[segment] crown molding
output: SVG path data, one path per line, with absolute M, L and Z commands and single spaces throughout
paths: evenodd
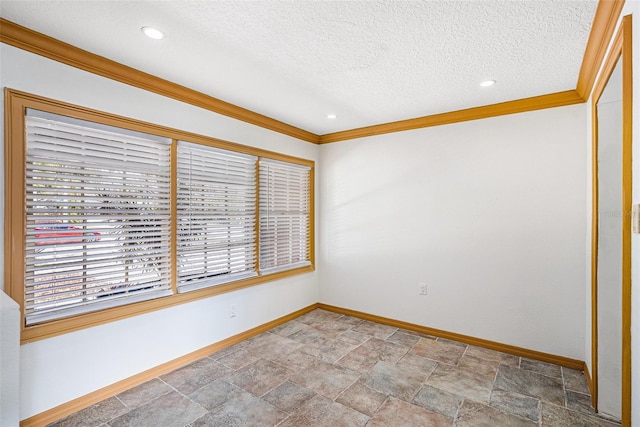
M 87 51 L 6 20 L 0 17 L 0 42 L 16 47 L 88 72 L 146 90 L 251 124 L 312 143 L 318 143 L 318 135 L 210 96 L 119 63 Z
M 625 0 L 600 0 L 597 6 L 589 37 L 585 51 L 577 83 L 576 90 L 581 97 L 586 101 L 591 94 L 596 77 L 599 71 L 612 38 L 618 21 L 620 17 Z
M 357 138 L 443 125 L 524 112 L 569 105 L 586 102 L 575 90 L 561 92 L 500 103 L 439 114 L 404 120 L 333 133 L 320 136 L 320 144 L 330 143 Z
M 461 122 L 581 103 L 589 98 L 597 75 L 614 32 L 624 4 L 625 0 L 600 0 L 597 7 L 575 90 L 571 90 L 512 101 L 364 127 L 322 135 L 318 135 L 232 104 L 124 65 L 81 49 L 14 23 L 0 18 L 0 42 L 37 54 L 80 69 L 199 107 L 239 120 L 305 141 L 317 144 L 323 144 L 383 134 Z

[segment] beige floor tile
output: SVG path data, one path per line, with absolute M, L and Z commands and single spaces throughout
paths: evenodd
M 415 335 L 402 332 L 399 329 L 386 339 L 386 341 L 405 346 L 411 347 L 419 341 L 420 337 Z
M 302 323 L 309 325 L 313 324 L 327 321 L 336 320 L 342 317 L 343 315 L 336 313 L 320 309 L 316 309 L 297 318 L 295 320 Z
M 398 330 L 397 328 L 368 321 L 364 321 L 351 328 L 355 331 L 367 335 L 378 338 L 383 340 L 386 339 Z
M 440 337 L 437 337 L 437 341 L 438 341 L 442 343 L 447 343 L 455 346 L 466 347 L 464 348 L 468 347 L 468 345 L 464 343 L 457 341 L 444 338 Z
M 371 337 L 368 335 L 362 334 L 352 330 L 348 330 L 336 336 L 336 339 L 355 345 L 360 345 L 366 341 Z
M 307 344 L 323 336 L 322 332 L 309 327 L 307 327 L 296 332 L 286 337 L 303 344 Z
M 294 319 L 288 322 L 278 326 L 270 330 L 269 332 L 285 337 L 286 337 L 307 327 L 307 325 L 300 322 Z
M 90 425 L 97 426 L 127 413 L 129 409 L 115 397 L 111 397 L 87 408 L 80 411 L 49 425 L 51 427 L 82 427 Z
M 243 348 L 250 342 L 249 340 L 245 340 L 238 343 L 229 347 L 222 349 L 208 356 L 210 358 L 214 360 L 215 360 L 233 353 Z
M 383 405 L 372 418 L 367 427 L 391 427 L 395 426 L 410 427 L 452 427 L 452 419 L 398 399 L 391 397 Z
M 209 411 L 214 410 L 228 401 L 246 392 L 240 388 L 223 380 L 219 379 L 197 390 L 188 396 L 192 400 L 200 405 Z
M 620 427 L 619 424 L 612 423 L 594 416 L 591 416 L 577 412 L 552 404 L 542 402 L 542 427 Z
M 566 389 L 585 394 L 590 394 L 590 392 L 586 378 L 584 372 L 568 368 L 563 367 L 562 369 L 564 382 Z
M 360 381 L 358 381 L 338 396 L 336 402 L 340 403 L 346 406 L 356 410 L 366 415 L 371 416 L 375 413 L 380 406 L 384 403 L 388 396 L 385 394 L 372 389 L 364 384 Z
M 237 350 L 238 351 L 218 359 L 217 358 L 217 362 L 221 363 L 226 366 L 235 370 L 239 369 L 256 361 L 261 358 L 257 352 L 250 352 L 244 349 Z
M 438 366 L 438 362 L 415 354 L 408 351 L 396 364 L 397 366 L 407 368 L 413 369 L 424 375 L 427 379 Z
M 295 410 L 308 400 L 315 396 L 314 392 L 310 390 L 289 381 L 285 381 L 280 385 L 270 391 L 262 397 L 263 400 L 284 411 L 289 413 Z
M 503 353 L 471 345 L 468 346 L 465 352 L 465 356 L 471 356 L 491 362 L 495 362 L 499 363 L 503 361 L 504 356 L 508 356 Z
M 456 365 L 464 353 L 466 348 L 465 346 L 454 345 L 451 342 L 421 338 L 417 344 L 410 350 L 411 353 L 431 359 L 440 362 L 452 365 Z
M 444 364 L 440 364 L 434 371 L 425 383 L 431 386 L 478 402 L 489 403 L 490 395 L 493 384 L 493 380 L 485 375 L 478 374 Z
M 130 427 L 151 426 L 176 427 L 182 427 L 192 422 L 207 413 L 206 409 L 191 400 L 176 392 L 171 392 L 160 397 L 125 414 L 113 420 L 108 423 L 110 427 Z
M 256 337 L 245 347 L 242 350 L 261 358 L 273 361 L 304 346 L 301 343 L 287 337 L 282 337 L 278 335 L 270 333 L 265 333 Z
M 531 371 L 504 366 L 500 366 L 495 383 L 495 387 L 507 391 L 512 391 L 529 396 L 541 399 L 541 400 L 564 406 L 565 402 L 565 394 L 563 385 L 561 379 L 554 378 Z
M 521 417 L 536 422 L 540 421 L 540 400 L 514 392 L 494 389 L 491 394 L 489 405 L 498 409 Z
M 229 400 L 219 407 L 191 423 L 191 427 L 230 426 L 243 426 L 268 427 L 275 426 L 289 415 L 266 402 L 246 392 L 242 392 L 241 394 Z M 159 425 L 165 426 L 165 424 L 156 424 Z
M 338 318 L 335 320 L 325 321 L 312 324 L 309 326 L 320 332 L 327 337 L 334 338 L 341 333 L 347 331 L 352 327 L 348 323 L 344 322 L 340 322 Z
M 520 368 L 520 360 L 521 358 L 517 356 L 509 354 L 503 354 L 502 357 L 500 364 L 503 365 L 516 368 Z
M 505 413 L 499 410 L 482 404 L 477 402 L 466 400 L 461 407 L 455 422 L 455 427 L 536 427 L 538 423 Z
M 203 358 L 186 366 L 160 377 L 164 381 L 185 395 L 189 394 L 203 386 L 209 384 L 217 379 L 234 372 L 234 370 L 215 361 L 208 358 Z
M 286 419 L 281 425 L 281 427 L 299 427 L 306 426 L 329 427 L 363 427 L 369 421 L 369 417 L 361 413 L 329 399 L 325 397 L 316 395 L 311 399 L 306 402 Z
M 334 399 L 342 392 L 354 383 L 360 375 L 356 372 L 330 364 L 325 362 L 319 361 L 310 366 L 306 369 L 291 376 L 290 380 L 330 399 Z
M 289 369 L 294 372 L 298 372 L 307 368 L 319 359 L 316 357 L 299 349 L 278 358 L 275 362 Z
M 595 411 L 591 404 L 591 396 L 587 394 L 578 393 L 567 389 L 566 394 L 566 408 L 589 415 L 595 415 Z
M 361 345 L 337 361 L 336 366 L 342 367 L 356 372 L 365 373 L 375 365 L 380 359 L 380 354 L 376 351 L 370 348 Z
M 414 398 L 411 403 L 422 407 L 433 412 L 452 418 L 455 417 L 464 399 L 463 397 L 429 386 L 423 386 Z
M 395 363 L 399 360 L 409 351 L 410 347 L 405 345 L 386 341 L 376 338 L 372 338 L 361 344 L 362 347 L 370 349 L 379 355 L 379 360 L 391 363 Z
M 240 369 L 224 378 L 228 382 L 235 385 L 252 394 L 259 397 L 283 382 L 293 373 L 284 367 L 268 360 L 261 359 Z
M 531 371 L 551 377 L 556 378 L 562 379 L 562 371 L 560 366 L 545 362 L 523 358 L 521 359 L 520 368 L 522 369 Z
M 309 354 L 320 360 L 330 363 L 334 363 L 351 351 L 356 348 L 356 345 L 350 344 L 340 340 L 323 337 L 321 337 L 313 341 L 302 347 L 301 351 Z
M 484 359 L 471 355 L 465 353 L 460 359 L 457 366 L 462 369 L 474 372 L 480 374 L 485 375 L 493 379 L 497 373 L 500 362 L 498 361 L 491 361 Z
M 133 409 L 172 391 L 174 389 L 164 382 L 157 378 L 153 379 L 117 395 L 117 398 L 130 409 Z
M 363 322 L 365 320 L 354 317 L 346 315 L 344 315 L 339 318 L 335 320 L 335 321 L 348 325 L 350 329 L 351 328 Z
M 414 370 L 400 367 L 384 361 L 379 361 L 371 370 L 362 376 L 362 383 L 367 386 L 382 393 L 407 401 L 411 401 L 419 389 L 425 377 L 421 374 Z

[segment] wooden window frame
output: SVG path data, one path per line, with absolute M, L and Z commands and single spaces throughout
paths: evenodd
M 5 87 L 5 277 L 5 292 L 21 306 L 21 342 L 26 343 L 173 306 L 300 274 L 315 271 L 314 236 L 315 231 L 314 204 L 315 163 L 314 161 L 183 131 L 83 107 L 11 89 Z M 25 113 L 28 108 L 173 139 L 171 154 L 172 230 L 171 254 L 172 258 L 172 295 L 59 319 L 26 327 L 24 320 L 24 239 L 25 211 L 24 207 L 25 187 Z M 175 194 L 176 188 L 176 145 L 179 140 L 301 165 L 309 167 L 310 201 L 310 221 L 309 254 L 311 265 L 249 278 L 183 293 L 177 293 L 176 284 Z M 256 229 L 256 245 L 259 243 Z

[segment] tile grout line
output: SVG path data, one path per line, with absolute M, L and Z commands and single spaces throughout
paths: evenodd
M 539 398 L 537 407 L 538 407 L 539 418 L 538 423 L 539 426 L 542 427 L 543 423 L 543 414 L 542 407 L 543 403 L 541 398 L 540 400 Z
M 565 381 L 564 370 L 562 366 L 561 369 L 561 379 L 563 388 L 564 400 L 564 407 L 568 409 L 568 399 L 566 386 Z
M 358 412 L 363 413 L 361 412 L 337 402 L 337 399 L 341 396 L 351 387 L 362 378 L 363 373 L 359 373 L 358 377 L 350 384 L 346 388 L 336 395 L 331 401 L 341 405 Z M 355 345 L 355 347 L 348 352 L 341 356 L 330 364 L 334 366 L 347 355 L 370 340 L 373 336 L 369 336 L 365 341 L 359 344 L 352 344 L 339 340 L 339 341 L 343 342 L 348 345 Z M 353 331 L 353 326 L 349 326 L 349 328 L 339 333 L 334 339 L 339 339 L 336 337 L 343 333 L 348 331 L 352 331 L 357 333 L 357 331 Z M 310 356 L 314 357 L 316 362 L 320 360 L 328 363 L 330 362 L 325 361 L 320 357 L 310 354 Z M 367 425 L 371 419 L 370 415 L 362 414 L 368 417 Z M 278 424 L 280 424 L 290 417 L 293 412 L 288 414 L 287 418 Z M 336 322 L 346 316 L 343 315 L 336 319 L 335 318 Z M 310 342 L 311 343 L 315 341 L 321 337 L 319 337 Z M 322 395 L 312 390 L 316 395 Z M 313 327 L 310 325 L 306 325 L 307 328 Z M 306 388 L 306 387 L 299 385 L 302 387 Z

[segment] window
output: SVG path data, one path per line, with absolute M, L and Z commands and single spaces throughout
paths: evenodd
M 309 167 L 291 164 L 268 159 L 260 159 L 260 269 L 261 273 L 280 271 L 296 267 L 309 265 L 310 202 Z
M 121 130 L 97 128 L 89 123 L 29 110 L 26 119 L 26 169 L 25 320 L 27 325 L 83 312 L 170 294 L 169 269 L 169 227 L 170 223 L 169 200 L 169 141 L 148 136 L 134 136 Z
M 181 292 L 258 275 L 255 267 L 256 177 L 255 172 L 257 157 L 225 151 L 214 148 L 180 141 L 178 147 L 178 285 Z
M 5 256 L 7 291 L 23 308 L 23 342 L 253 285 L 287 275 L 313 271 L 313 162 L 169 129 L 7 90 L 7 123 L 11 123 L 5 165 L 7 171 Z

